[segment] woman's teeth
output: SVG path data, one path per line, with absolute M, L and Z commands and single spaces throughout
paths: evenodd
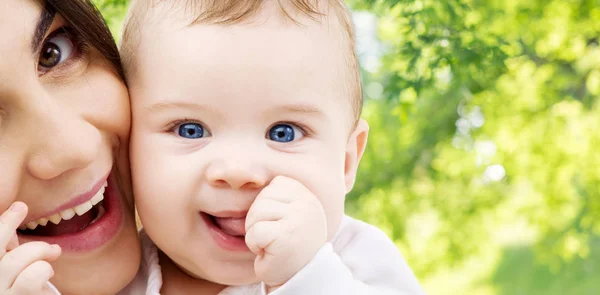
M 69 220 L 73 218 L 76 214 L 80 216 L 86 213 L 93 208 L 93 207 L 104 199 L 104 193 L 107 186 L 107 182 L 106 182 L 95 195 L 88 201 L 76 206 L 72 208 L 66 209 L 56 214 L 49 216 L 47 216 L 20 226 L 19 229 L 22 230 L 28 229 L 33 230 L 39 225 L 42 226 L 46 226 L 49 221 L 56 225 L 57 225 L 63 220 Z

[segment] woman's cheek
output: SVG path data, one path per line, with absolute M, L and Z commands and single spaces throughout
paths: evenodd
M 16 195 L 20 181 L 19 180 L 21 173 L 21 167 L 19 157 L 17 152 L 10 150 L 2 150 L 2 137 L 0 133 L 0 204 L 0 213 L 5 211 L 16 199 Z
M 77 95 L 83 103 L 84 113 L 99 129 L 118 136 L 121 141 L 127 142 L 129 139 L 129 134 L 131 123 L 131 113 L 129 95 L 125 85 L 108 65 L 102 60 L 95 59 L 89 66 L 86 75 L 85 83 L 79 87 L 79 95 Z

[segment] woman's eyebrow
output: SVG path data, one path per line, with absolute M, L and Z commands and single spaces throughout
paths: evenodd
M 47 9 L 43 9 L 37 23 L 31 44 L 31 49 L 34 53 L 39 51 L 44 37 L 46 33 L 52 24 L 53 21 L 56 14 L 52 11 L 46 8 Z

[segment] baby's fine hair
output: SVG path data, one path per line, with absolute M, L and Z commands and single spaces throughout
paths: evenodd
M 277 1 L 284 18 L 302 25 L 296 15 L 301 14 L 315 21 L 319 21 L 328 16 L 333 16 L 341 25 L 343 29 L 342 34 L 344 53 L 346 57 L 345 62 L 347 66 L 344 85 L 351 100 L 353 113 L 356 122 L 358 122 L 361 114 L 363 103 L 362 87 L 358 62 L 355 50 L 355 37 L 351 13 L 343 0 L 217 0 L 132 0 L 128 15 L 125 22 L 120 49 L 127 80 L 135 73 L 135 57 L 141 37 L 141 31 L 150 11 L 154 9 L 170 9 L 174 11 L 183 11 L 190 15 L 190 25 L 206 24 L 231 25 L 247 21 L 259 11 L 264 3 L 270 1 Z

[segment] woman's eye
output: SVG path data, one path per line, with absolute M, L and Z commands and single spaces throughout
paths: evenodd
M 267 138 L 273 141 L 280 142 L 291 142 L 298 139 L 302 138 L 304 135 L 300 128 L 291 124 L 277 124 L 270 129 L 267 135 Z
M 47 71 L 69 59 L 73 55 L 75 50 L 74 45 L 70 37 L 66 33 L 62 33 L 46 40 L 43 45 L 40 54 L 38 64 L 41 71 Z
M 189 139 L 197 139 L 209 136 L 210 135 L 208 131 L 201 125 L 197 123 L 182 123 L 184 124 L 180 124 L 177 131 L 179 136 Z

